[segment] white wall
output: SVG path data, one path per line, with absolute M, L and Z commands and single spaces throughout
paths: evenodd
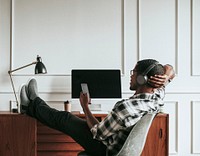
M 8 0 L 0 0 L 0 92 L 0 111 L 6 111 L 10 110 L 10 101 L 15 101 L 7 71 L 29 63 L 35 60 L 37 54 L 41 55 L 48 70 L 48 75 L 33 76 L 33 67 L 22 70 L 14 74 L 14 81 L 17 88 L 29 78 L 35 76 L 38 82 L 40 95 L 52 106 L 63 110 L 63 101 L 70 100 L 71 85 L 70 74 L 71 69 L 78 68 L 113 68 L 121 69 L 122 73 L 122 77 L 123 97 L 126 98 L 134 94 L 129 91 L 129 72 L 138 60 L 146 58 L 155 58 L 164 64 L 169 63 L 175 67 L 177 76 L 173 82 L 166 90 L 165 107 L 165 112 L 170 113 L 170 155 L 185 156 L 200 155 L 200 142 L 199 137 L 200 125 L 198 121 L 200 117 L 198 111 L 200 108 L 200 90 L 198 81 L 200 75 L 200 71 L 198 57 L 200 48 L 199 43 L 200 29 L 200 2 L 196 0 L 100 0 Z M 103 103 L 103 109 L 107 110 L 111 109 L 116 100 L 96 100 Z M 79 109 L 78 101 L 72 100 L 73 109 Z

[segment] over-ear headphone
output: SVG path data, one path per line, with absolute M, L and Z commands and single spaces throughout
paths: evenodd
M 138 75 L 136 79 L 137 83 L 137 84 L 142 85 L 146 84 L 148 79 L 147 73 L 148 74 L 156 65 L 160 64 L 157 62 L 153 64 L 148 67 L 143 73 Z

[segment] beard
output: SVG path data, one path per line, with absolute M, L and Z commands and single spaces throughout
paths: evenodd
M 129 89 L 132 91 L 136 90 L 137 86 L 136 88 L 136 85 L 130 85 Z

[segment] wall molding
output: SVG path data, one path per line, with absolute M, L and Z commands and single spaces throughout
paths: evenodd
M 171 134 L 172 133 L 175 133 L 174 143 L 175 147 L 172 147 L 175 149 L 169 149 L 169 154 L 172 155 L 177 155 L 179 151 L 179 150 L 178 146 L 179 148 L 178 135 L 178 131 L 179 127 L 178 126 L 179 122 L 178 113 L 179 115 L 178 111 L 179 113 L 178 101 L 165 101 L 165 105 L 164 108 L 168 107 L 166 106 L 170 107 L 168 106 L 173 105 L 174 109 L 172 115 L 174 115 L 174 121 L 173 119 L 174 123 L 174 129 L 171 128 L 170 130 L 170 124 L 172 127 L 172 123 L 170 121 L 169 124 L 170 122 L 169 127 L 169 131 L 172 130 Z M 169 113 L 169 117 L 171 120 L 170 113 L 170 112 L 166 112 Z M 173 114 L 174 113 L 176 114 Z M 170 142 L 169 143 L 170 145 Z
M 125 61 L 126 57 L 125 44 L 125 0 L 119 0 L 121 3 L 121 36 L 121 69 L 122 76 L 126 75 L 125 74 Z M 14 29 L 15 25 L 14 21 L 15 17 L 14 13 L 15 11 L 15 6 L 16 0 L 11 0 L 11 14 L 10 21 L 11 25 L 10 32 L 10 43 L 11 41 L 10 48 L 10 70 L 12 70 L 19 67 L 13 67 L 14 63 L 14 56 L 13 58 L 14 50 L 14 36 L 15 34 Z M 53 74 L 49 73 L 51 74 L 45 74 L 45 76 L 71 76 L 71 73 L 64 74 L 60 73 Z M 27 74 L 29 73 L 21 74 L 13 73 L 13 76 L 31 76 L 34 74 Z
M 174 36 L 175 38 L 175 47 L 174 52 L 175 50 L 174 57 L 175 57 L 174 68 L 176 72 L 176 75 L 178 75 L 178 0 L 175 0 L 174 4 L 175 6 L 175 32 Z M 141 57 L 141 45 L 140 47 L 141 42 L 140 39 L 141 41 L 140 30 L 141 32 L 140 27 L 140 22 L 141 24 L 140 20 L 141 22 L 140 17 L 140 6 L 141 0 L 137 0 L 137 60 L 143 59 Z
M 195 113 L 196 115 L 195 111 L 196 109 L 196 111 L 200 109 L 194 107 L 196 106 L 194 105 L 198 106 L 196 105 L 200 106 L 200 101 L 191 101 L 191 153 L 194 154 L 200 154 L 199 144 L 200 142 L 196 144 L 195 141 L 195 140 L 199 140 L 199 137 L 194 135 L 198 133 L 199 133 L 200 128 L 198 131 L 198 128 L 195 132 L 195 126 L 198 122 L 199 124 L 199 117 L 198 119 L 196 118 L 195 120 Z
M 195 35 L 194 30 L 194 1 L 196 0 L 191 0 L 190 3 L 190 38 L 191 38 L 190 42 L 191 50 L 190 48 L 191 52 L 191 69 L 190 67 L 191 71 L 191 76 L 199 77 L 200 75 L 200 73 L 195 73 L 194 68 L 195 64 L 194 66 L 194 51 L 195 53 L 194 48 L 194 33 Z

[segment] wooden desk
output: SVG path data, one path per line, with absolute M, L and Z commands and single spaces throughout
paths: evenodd
M 169 115 L 167 114 L 158 114 L 154 119 L 148 133 L 147 139 L 144 147 L 143 152 L 141 156 L 167 156 L 169 155 L 168 150 L 169 152 Z
M 32 118 L 28 116 L 20 114 L 7 112 L 0 112 L 0 156 L 61 156 L 76 156 L 79 151 L 84 149 L 76 143 L 72 138 L 60 132 L 50 128 L 44 125 Z M 150 128 L 142 155 L 143 156 L 168 156 L 168 134 L 169 116 L 166 114 L 158 114 L 154 120 Z M 106 117 L 107 114 L 94 114 L 99 121 Z M 75 114 L 80 117 L 84 119 L 84 114 Z
M 73 139 L 66 135 L 62 133 L 49 128 L 45 126 L 40 123 L 38 123 L 38 142 L 37 146 L 38 150 L 38 156 L 58 156 L 56 155 L 63 156 L 77 156 L 77 152 L 78 153 L 84 149 L 73 140 Z M 169 119 L 168 121 L 169 116 L 166 114 L 158 114 L 155 118 L 150 128 L 146 142 L 142 155 L 143 156 L 168 156 L 168 125 Z M 100 121 L 108 115 L 106 114 L 95 114 L 95 117 Z M 84 114 L 80 114 L 76 113 L 76 115 L 82 118 L 84 118 Z
M 36 143 L 37 141 L 36 136 L 37 138 L 36 131 L 37 129 L 36 124 L 36 120 L 28 116 L 15 113 L 5 112 L 0 112 L 0 156 L 36 156 L 37 154 Z
M 38 140 L 37 141 L 37 152 L 38 156 L 77 156 L 77 153 L 83 150 L 84 150 L 80 145 L 75 142 L 72 138 L 63 133 L 50 128 L 46 126 L 39 122 L 38 121 L 37 128 L 38 128 L 37 135 Z M 100 121 L 108 115 L 106 114 L 95 114 L 95 117 Z M 83 118 L 86 116 L 83 114 L 79 114 L 78 112 L 74 112 L 73 114 L 81 118 Z

